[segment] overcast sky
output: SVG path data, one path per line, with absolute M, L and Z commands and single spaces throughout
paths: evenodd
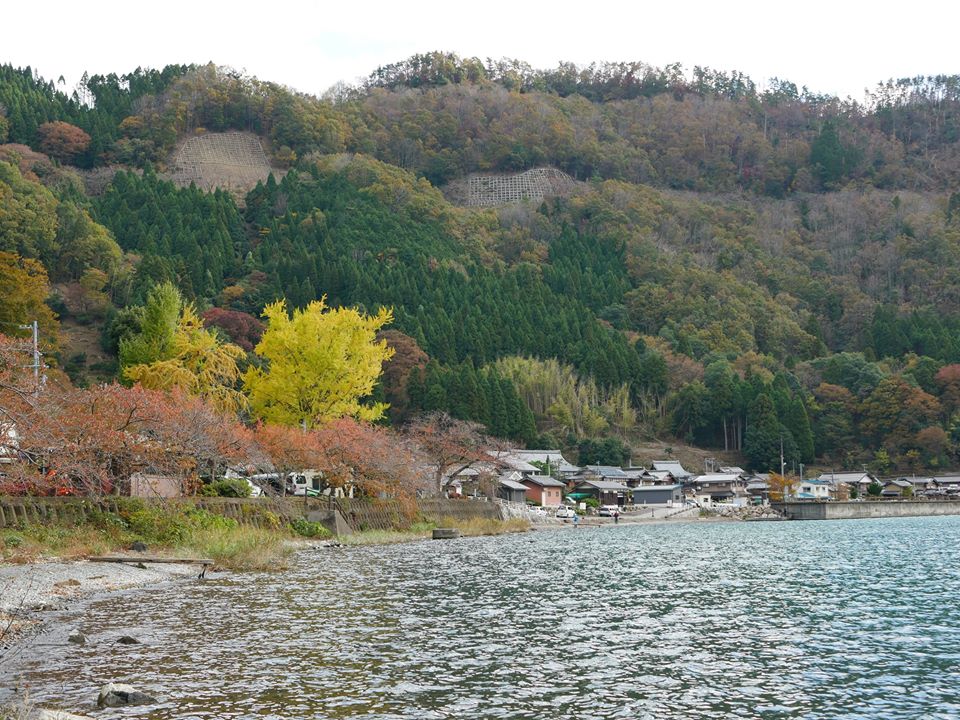
M 70 90 L 83 72 L 121 74 L 140 66 L 158 68 L 170 63 L 218 63 L 316 95 L 340 81 L 354 82 L 380 66 L 423 51 L 442 50 L 483 58 L 517 57 L 539 68 L 552 67 L 562 60 L 576 62 L 636 60 L 659 66 L 674 62 L 747 72 L 762 88 L 768 78 L 787 79 L 818 92 L 863 99 L 864 90 L 887 78 L 933 74 L 960 74 L 960 56 L 956 43 L 960 4 L 952 0 L 860 3 L 820 0 L 781 4 L 755 0 L 658 2 L 594 0 L 590 2 L 441 2 L 434 0 L 321 3 L 284 0 L 220 3 L 201 0 L 148 3 L 51 0 L 43 4 L 4 3 L 0 62 L 32 66 L 49 80 L 63 75 Z

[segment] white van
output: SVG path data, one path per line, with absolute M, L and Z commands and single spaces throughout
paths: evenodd
M 302 470 L 287 474 L 286 490 L 289 494 L 302 496 L 307 494 L 314 495 L 319 495 L 326 486 L 324 481 L 322 472 L 314 470 Z
M 289 473 L 287 477 L 286 487 L 288 493 L 297 496 L 329 496 L 354 498 L 352 485 L 345 487 L 333 487 L 326 482 L 322 471 L 312 470 L 303 470 Z

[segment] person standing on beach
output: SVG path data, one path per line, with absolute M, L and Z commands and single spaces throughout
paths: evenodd
M 579 528 L 579 523 L 580 519 L 578 514 L 574 513 L 573 519 L 573 523 L 576 530 L 577 529 Z
M 615 524 L 618 524 L 620 514 L 618 510 L 616 510 L 613 515 Z

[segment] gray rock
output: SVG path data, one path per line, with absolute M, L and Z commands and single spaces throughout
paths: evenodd
M 123 635 L 116 640 L 117 643 L 123 644 L 127 645 L 140 644 L 140 641 L 133 637 L 128 635 Z
M 149 704 L 157 702 L 156 698 L 139 691 L 127 684 L 117 683 L 109 683 L 102 687 L 99 693 L 97 703 L 101 707 L 119 707 L 129 705 L 140 705 Z
M 130 550 L 138 552 L 147 552 L 148 548 L 147 544 L 141 541 L 136 541 L 130 546 Z
M 86 643 L 86 637 L 83 633 L 78 631 L 79 632 L 75 632 L 68 636 L 68 642 L 81 645 Z

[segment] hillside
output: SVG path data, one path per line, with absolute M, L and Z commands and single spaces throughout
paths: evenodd
M 955 465 L 960 439 L 960 92 L 956 77 L 923 78 L 879 84 L 869 106 L 799 91 L 785 81 L 762 93 L 747 77 L 696 69 L 688 76 L 635 63 L 540 71 L 516 62 L 487 63 L 434 53 L 380 69 L 363 85 L 323 101 L 210 65 L 87 79 L 88 105 L 21 71 L 0 67 L 0 137 L 12 142 L 0 148 L 0 251 L 40 261 L 58 290 L 51 304 L 69 326 L 59 360 L 80 383 L 98 377 L 110 364 L 96 355 L 96 374 L 71 361 L 81 350 L 94 359 L 84 327 L 102 331 L 102 347 L 113 354 L 152 284 L 170 279 L 200 307 L 248 318 L 279 296 L 298 307 L 325 294 L 330 305 L 393 306 L 395 358 L 378 390 L 398 425 L 420 410 L 445 409 L 513 441 L 590 450 L 593 439 L 611 438 L 646 452 L 646 441 L 671 437 L 760 469 L 779 466 L 780 438 L 789 462 L 911 470 Z M 87 196 L 76 167 L 101 180 L 102 190 Z M 613 442 L 603 452 L 631 454 Z

